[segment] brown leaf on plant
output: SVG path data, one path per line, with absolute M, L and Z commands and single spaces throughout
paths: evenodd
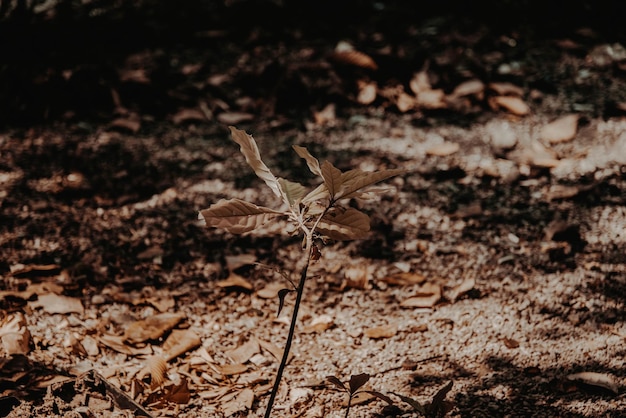
M 333 210 L 326 213 L 318 224 L 317 231 L 329 238 L 335 240 L 348 240 L 365 238 L 368 234 L 370 229 L 370 220 L 367 215 L 353 208 L 344 209 L 339 209 Z
M 124 334 L 124 339 L 130 343 L 133 344 L 141 343 L 150 340 L 155 340 L 159 338 L 185 318 L 185 315 L 180 313 L 161 313 L 132 323 L 129 325 Z
M 400 306 L 408 308 L 432 308 L 441 298 L 441 288 L 439 285 L 428 282 L 422 285 L 413 296 L 410 297 L 401 302 Z
M 259 206 L 239 199 L 232 199 L 228 200 L 222 200 L 199 213 L 199 219 L 204 221 L 206 226 L 224 229 L 235 234 L 241 234 L 252 231 L 257 228 L 264 225 L 267 222 L 283 215 L 283 213 L 264 207 Z M 278 188 L 278 193 L 282 193 L 277 179 L 276 184 Z
M 551 144 L 566 142 L 571 140 L 576 136 L 578 125 L 579 116 L 575 114 L 570 114 L 551 122 L 543 127 L 540 133 L 540 138 L 545 141 Z
M 398 330 L 397 324 L 389 324 L 370 328 L 364 330 L 364 335 L 368 337 L 373 339 L 390 338 L 397 334 Z
M 321 177 L 323 177 L 320 165 L 318 159 L 311 155 L 307 149 L 303 147 L 296 145 L 292 145 L 294 151 L 303 159 L 304 159 L 311 172 Z

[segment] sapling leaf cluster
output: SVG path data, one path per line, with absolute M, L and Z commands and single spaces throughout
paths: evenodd
M 303 265 L 296 290 L 296 298 L 285 348 L 265 414 L 266 418 L 270 417 L 272 408 L 289 355 L 301 300 L 307 277 L 307 273 L 310 262 L 319 259 L 321 254 L 315 240 L 346 240 L 367 238 L 370 228 L 370 219 L 367 214 L 353 207 L 341 206 L 341 202 L 350 199 L 367 199 L 373 196 L 367 190 L 373 185 L 405 172 L 400 169 L 390 169 L 373 172 L 369 172 L 358 169 L 342 171 L 328 161 L 321 163 L 302 146 L 293 146 L 294 151 L 305 161 L 310 171 L 321 179 L 320 184 L 311 190 L 299 183 L 276 177 L 262 160 L 258 147 L 253 137 L 244 131 L 231 126 L 230 129 L 232 138 L 238 145 L 248 164 L 259 178 L 263 180 L 280 202 L 278 209 L 261 206 L 239 199 L 228 199 L 222 200 L 199 212 L 199 218 L 209 227 L 219 228 L 234 234 L 242 234 L 254 231 L 272 221 L 281 219 L 289 222 L 303 235 Z M 280 292 L 279 311 L 283 307 L 285 295 L 291 290 L 285 289 Z

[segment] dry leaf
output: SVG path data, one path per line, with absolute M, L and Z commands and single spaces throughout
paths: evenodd
M 152 350 L 149 345 L 139 348 L 133 347 L 126 344 L 124 336 L 119 336 L 107 334 L 104 334 L 97 338 L 101 343 L 117 352 L 133 356 L 140 355 L 148 355 L 152 354 Z
M 250 265 L 254 264 L 258 258 L 253 254 L 240 254 L 238 255 L 229 255 L 225 256 L 225 259 L 228 270 L 232 272 L 233 271 L 243 266 Z
M 568 199 L 576 196 L 581 192 L 581 188 L 574 186 L 569 186 L 554 184 L 556 185 L 551 185 L 545 195 L 547 201 L 550 201 L 564 199 Z
M 185 318 L 185 315 L 180 313 L 161 313 L 142 320 L 136 321 L 129 325 L 124 334 L 124 339 L 130 343 L 135 344 L 151 340 L 155 340 L 159 338 Z
M 357 97 L 357 102 L 364 105 L 368 105 L 374 102 L 377 96 L 377 86 L 375 82 L 366 82 L 360 81 L 358 87 L 359 91 Z
M 530 113 L 530 108 L 522 99 L 518 97 L 508 96 L 497 96 L 490 99 L 490 102 L 495 109 L 503 108 L 513 114 L 519 116 L 524 116 Z
M 48 294 L 40 295 L 37 300 L 29 303 L 32 308 L 37 308 L 41 307 L 45 312 L 52 314 L 56 314 L 77 313 L 82 314 L 84 311 L 83 305 L 79 299 L 50 293 Z
M 249 113 L 241 112 L 222 112 L 217 115 L 217 120 L 221 123 L 225 125 L 236 125 L 245 122 L 250 121 L 254 119 L 254 115 Z
M 588 385 L 594 386 L 606 389 L 614 393 L 615 394 L 619 394 L 619 387 L 614 377 L 610 375 L 605 373 L 589 372 L 580 372 L 582 373 L 571 374 L 567 376 L 568 380 L 582 383 Z
M 550 123 L 543 127 L 540 134 L 540 138 L 552 144 L 560 143 L 570 141 L 576 136 L 579 116 L 571 113 L 570 115 L 564 116 Z
M 281 360 L 281 359 L 283 355 L 283 349 L 282 349 L 270 342 L 269 342 L 262 340 L 258 340 L 258 341 L 260 345 L 263 350 L 268 352 L 277 360 Z M 292 355 L 290 352 L 289 359 L 290 357 L 291 359 Z
M 277 297 L 278 293 L 281 289 L 285 288 L 285 284 L 278 282 L 272 282 L 267 285 L 263 288 L 257 291 L 256 294 L 259 297 L 263 299 L 273 299 Z
M 328 329 L 333 326 L 334 322 L 333 318 L 329 315 L 320 315 L 312 319 L 310 323 L 302 330 L 306 333 L 318 332 L 322 332 Z
M 370 229 L 370 220 L 367 215 L 354 208 L 348 208 L 344 210 L 343 209 L 331 210 L 326 213 L 318 223 L 317 231 L 329 238 L 335 240 L 344 240 L 361 239 L 366 237 Z
M 408 94 L 401 92 L 396 101 L 396 106 L 400 112 L 404 113 L 416 107 L 418 103 L 416 99 Z
M 464 82 L 458 85 L 453 91 L 451 95 L 455 97 L 462 97 L 472 95 L 478 96 L 482 96 L 485 89 L 485 86 L 483 82 L 477 79 L 473 79 Z
M 234 397 L 228 401 L 223 403 L 221 407 L 223 414 L 228 417 L 234 416 L 241 412 L 244 412 L 252 408 L 254 400 L 254 393 L 251 389 L 247 388 L 241 391 Z
M 443 142 L 443 143 L 432 146 L 427 149 L 426 152 L 429 155 L 437 156 L 441 156 L 441 157 L 450 155 L 456 153 L 460 149 L 460 145 L 458 143 L 448 142 Z
M 198 109 L 192 108 L 188 109 L 183 109 L 179 111 L 172 117 L 172 121 L 177 125 L 185 122 L 191 121 L 202 122 L 207 120 L 205 113 Z
M 453 302 L 457 300 L 462 296 L 473 289 L 475 285 L 475 277 L 467 277 L 457 286 L 451 289 L 447 297 Z
M 172 402 L 178 404 L 186 404 L 190 402 L 191 396 L 188 386 L 187 380 L 184 378 L 182 378 L 180 384 L 171 386 L 167 388 L 164 394 L 164 399 L 169 402 Z
M 152 390 L 162 385 L 165 381 L 166 374 L 168 367 L 167 361 L 162 357 L 158 355 L 150 356 L 147 360 L 143 370 L 139 372 L 137 377 L 140 381 L 145 374 L 150 374 L 151 379 L 150 381 Z
M 137 133 L 141 127 L 141 121 L 137 118 L 117 118 L 110 123 L 110 127 L 123 130 L 126 130 L 132 133 Z
M 422 108 L 431 109 L 442 109 L 447 107 L 447 104 L 445 100 L 445 92 L 441 89 L 434 89 L 420 92 L 417 96 L 417 106 Z
M 370 328 L 364 330 L 364 335 L 368 337 L 373 339 L 388 338 L 395 336 L 398 332 L 398 328 L 396 324 L 388 324 L 386 325 Z
M 219 372 L 223 375 L 228 376 L 240 374 L 245 372 L 248 370 L 248 366 L 244 364 L 225 364 L 227 365 L 216 366 Z
M 30 346 L 31 338 L 24 315 L 20 312 L 15 312 L 17 313 L 10 314 L 0 322 L 0 341 L 2 345 L 2 350 L 0 354 L 5 357 L 18 354 L 25 355 L 30 352 Z
M 342 50 L 334 52 L 331 56 L 331 59 L 339 63 L 346 65 L 350 65 L 358 67 L 375 71 L 379 68 L 376 63 L 370 56 L 358 51 L 352 50 Z
M 409 285 L 420 284 L 426 281 L 424 276 L 420 274 L 412 272 L 403 272 L 394 274 L 393 274 L 382 279 L 386 283 L 394 285 L 402 285 L 400 286 Z
M 341 286 L 341 291 L 347 288 L 362 289 L 368 289 L 371 276 L 369 269 L 366 265 L 358 265 L 356 266 L 350 266 L 344 269 L 344 275 L 345 278 Z
M 253 285 L 249 282 L 243 277 L 235 273 L 231 273 L 227 279 L 216 282 L 216 286 L 223 288 L 237 287 L 248 290 L 253 290 Z
M 502 339 L 502 341 L 507 348 L 512 349 L 518 348 L 520 344 L 519 343 L 519 342 L 513 339 L 507 338 L 506 337 Z
M 224 229 L 235 234 L 241 234 L 252 231 L 257 228 L 264 225 L 269 221 L 283 215 L 282 213 L 269 208 L 263 207 L 238 199 L 231 199 L 227 200 L 221 200 L 217 203 L 212 205 L 207 209 L 200 211 L 199 215 L 199 219 L 205 222 L 206 226 Z M 276 185 L 279 195 L 283 195 L 277 179 L 276 178 Z
M 245 343 L 235 349 L 227 351 L 225 354 L 235 363 L 246 363 L 251 357 L 260 352 L 260 346 L 259 342 L 255 338 L 251 338 Z
M 523 96 L 524 92 L 523 88 L 520 87 L 508 82 L 493 82 L 488 85 L 489 89 L 493 91 L 500 96 Z
M 441 289 L 439 285 L 432 283 L 426 283 L 420 287 L 414 296 L 408 298 L 401 302 L 400 306 L 410 308 L 432 308 L 441 298 Z
M 428 75 L 426 71 L 422 71 L 415 73 L 410 81 L 409 86 L 411 90 L 416 96 L 423 92 L 432 90 L 431 83 L 430 83 Z
M 169 361 L 201 345 L 201 339 L 195 332 L 189 329 L 184 330 L 174 329 L 164 343 L 162 348 L 166 360 Z
M 328 123 L 336 121 L 336 106 L 333 102 L 324 107 L 321 111 L 317 112 L 313 112 L 314 122 L 318 125 L 324 125 Z

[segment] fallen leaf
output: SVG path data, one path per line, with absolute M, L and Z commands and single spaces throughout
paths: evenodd
M 24 315 L 20 311 L 7 316 L 0 321 L 0 340 L 2 347 L 0 354 L 4 357 L 15 355 L 27 355 L 30 351 L 31 338 Z
M 452 92 L 452 96 L 457 97 L 462 97 L 471 95 L 480 96 L 482 95 L 485 89 L 485 84 L 480 80 L 476 79 L 472 79 L 464 82 L 458 85 Z
M 522 99 L 518 97 L 508 96 L 497 96 L 490 99 L 490 102 L 495 109 L 502 108 L 517 116 L 524 116 L 530 113 L 530 108 Z
M 245 363 L 254 355 L 260 352 L 260 346 L 259 342 L 255 338 L 251 338 L 245 343 L 235 349 L 227 351 L 225 354 L 235 363 Z
M 333 103 L 329 103 L 331 104 L 326 105 L 322 110 L 317 112 L 313 112 L 314 122 L 318 125 L 324 125 L 328 123 L 336 121 L 336 105 Z
M 281 360 L 283 353 L 284 350 L 273 344 L 273 343 L 262 340 L 258 340 L 260 345 L 263 350 L 268 352 L 277 360 Z M 291 359 L 292 355 L 290 352 L 289 359 L 290 357 Z
M 413 272 L 403 272 L 399 273 L 393 274 L 382 279 L 386 283 L 394 285 L 400 285 L 402 286 L 407 285 L 411 285 L 424 283 L 426 279 L 423 275 Z
M 445 92 L 441 89 L 434 89 L 420 92 L 417 96 L 417 106 L 422 108 L 431 109 L 442 109 L 447 107 L 445 99 Z
M 238 255 L 233 255 L 225 256 L 226 265 L 229 271 L 233 271 L 241 267 L 254 264 L 258 258 L 253 254 L 240 254 Z
M 428 91 L 432 90 L 431 83 L 430 83 L 428 75 L 426 71 L 422 71 L 415 73 L 410 81 L 409 86 L 411 90 L 417 97 L 421 92 Z
M 110 123 L 110 128 L 112 128 L 129 131 L 131 133 L 137 133 L 141 127 L 141 121 L 137 118 L 117 118 Z
M 190 402 L 191 396 L 188 386 L 187 379 L 181 378 L 180 384 L 171 386 L 167 388 L 164 394 L 164 400 L 171 402 L 178 404 L 186 404 Z
M 614 377 L 610 375 L 605 373 L 591 372 L 580 372 L 582 373 L 571 374 L 567 376 L 567 379 L 571 381 L 578 382 L 588 385 L 603 388 L 609 390 L 615 394 L 619 394 L 619 387 L 616 382 Z
M 133 356 L 142 355 L 148 355 L 152 354 L 152 348 L 148 345 L 139 348 L 128 345 L 125 341 L 124 336 L 119 336 L 107 334 L 104 334 L 98 337 L 98 341 L 108 347 L 120 353 L 121 353 Z
M 235 273 L 231 273 L 227 279 L 219 281 L 215 284 L 219 287 L 223 288 L 236 287 L 241 288 L 247 290 L 253 290 L 253 285 L 249 282 L 243 277 Z
M 13 277 L 45 277 L 53 275 L 59 272 L 61 268 L 59 265 L 53 264 L 48 264 L 44 265 L 36 264 L 26 265 L 19 263 L 10 266 L 10 272 Z
M 492 91 L 501 96 L 523 96 L 524 92 L 523 88 L 508 82 L 493 82 L 488 84 L 488 88 Z
M 249 113 L 241 112 L 223 112 L 217 115 L 217 120 L 224 125 L 237 125 L 243 122 L 250 121 L 254 119 L 254 115 Z
M 416 98 L 403 92 L 402 91 L 396 100 L 396 106 L 400 112 L 404 113 L 416 107 L 417 102 Z
M 460 297 L 467 293 L 473 289 L 475 285 L 475 277 L 467 277 L 458 285 L 450 290 L 447 298 L 453 302 L 456 301 Z
M 217 366 L 216 367 L 220 373 L 226 376 L 228 376 L 240 374 L 245 372 L 248 370 L 248 366 L 244 364 L 236 363 L 238 364 L 229 364 Z
M 159 338 L 185 318 L 185 315 L 180 313 L 161 313 L 142 320 L 136 321 L 129 325 L 124 334 L 125 340 L 132 344 L 136 344 L 150 340 L 155 340 Z
M 306 333 L 318 332 L 322 332 L 328 329 L 333 326 L 334 322 L 333 318 L 329 315 L 320 315 L 313 318 L 309 324 L 302 330 Z
M 512 349 L 518 348 L 520 344 L 519 343 L 519 342 L 513 339 L 507 338 L 506 337 L 502 339 L 502 341 L 507 348 Z
M 341 64 L 353 66 L 371 70 L 377 70 L 378 66 L 374 60 L 368 55 L 364 53 L 354 50 L 337 50 L 330 56 L 331 60 Z
M 364 82 L 360 81 L 358 86 L 359 90 L 357 97 L 357 102 L 364 105 L 368 105 L 375 101 L 377 94 L 377 87 L 375 82 Z
M 256 292 L 257 296 L 263 299 L 273 299 L 277 297 L 280 290 L 285 288 L 285 284 L 278 282 L 272 282 Z
M 441 298 L 441 289 L 439 285 L 432 283 L 427 282 L 422 285 L 418 290 L 415 295 L 408 298 L 401 302 L 400 306 L 410 308 L 432 308 Z
M 244 389 L 231 399 L 229 401 L 222 403 L 221 408 L 224 415 L 228 417 L 237 415 L 238 413 L 247 411 L 247 410 L 251 409 L 254 401 L 254 393 L 251 388 Z
M 455 153 L 460 150 L 460 146 L 458 143 L 450 142 L 443 142 L 443 143 L 432 146 L 427 149 L 426 152 L 428 155 L 439 156 L 441 157 L 450 155 Z
M 174 329 L 163 344 L 163 354 L 167 361 L 169 361 L 201 345 L 201 339 L 195 332 L 189 329 L 182 330 Z
M 30 308 L 37 308 L 41 307 L 46 313 L 55 314 L 77 313 L 82 314 L 84 310 L 82 303 L 79 299 L 51 293 L 47 294 L 39 295 L 37 300 L 29 303 Z
M 564 199 L 568 199 L 577 196 L 581 192 L 581 188 L 574 186 L 568 186 L 556 184 L 555 185 L 551 185 L 545 195 L 547 201 L 559 200 Z
M 576 136 L 578 125 L 579 115 L 571 114 L 562 117 L 544 126 L 540 133 L 540 138 L 552 144 L 560 143 L 570 141 Z
M 172 120 L 176 125 L 186 122 L 206 122 L 207 118 L 204 112 L 199 109 L 191 108 L 186 109 L 182 109 L 172 116 Z
M 388 338 L 392 337 L 397 334 L 398 328 L 396 324 L 388 324 L 386 325 L 370 328 L 364 330 L 364 335 L 368 337 L 373 339 Z

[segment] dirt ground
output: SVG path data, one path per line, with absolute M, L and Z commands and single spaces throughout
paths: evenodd
M 242 237 L 203 227 L 197 212 L 222 199 L 235 197 L 276 208 L 272 193 L 253 173 L 228 135 L 228 124 L 253 134 L 268 166 L 279 176 L 313 187 L 318 184 L 291 146 L 306 146 L 312 154 L 344 170 L 403 168 L 408 173 L 386 181 L 374 201 L 350 201 L 373 218 L 368 239 L 327 244 L 311 269 L 292 351 L 273 417 L 344 417 L 347 398 L 325 379 L 332 375 L 347 383 L 351 375 L 370 374 L 367 388 L 389 396 L 395 405 L 364 395 L 351 408 L 350 417 L 419 416 L 403 396 L 428 406 L 428 416 L 473 417 L 626 417 L 626 66 L 625 38 L 574 22 L 559 33 L 523 26 L 497 26 L 441 15 L 389 24 L 388 15 L 402 16 L 402 9 L 380 9 L 381 15 L 362 13 L 340 30 L 266 26 L 193 32 L 193 42 L 142 47 L 121 55 L 64 67 L 50 61 L 42 78 L 20 80 L 43 96 L 14 95 L 9 100 L 31 114 L 32 122 L 6 125 L 0 133 L 0 415 L 12 417 L 262 417 L 288 330 L 293 297 L 277 317 L 280 289 L 289 286 L 278 271 L 296 274 L 302 261 L 301 238 L 282 234 L 282 226 Z M 244 1 L 223 12 L 231 23 Z M 82 98 L 93 93 L 94 103 L 85 108 Z

